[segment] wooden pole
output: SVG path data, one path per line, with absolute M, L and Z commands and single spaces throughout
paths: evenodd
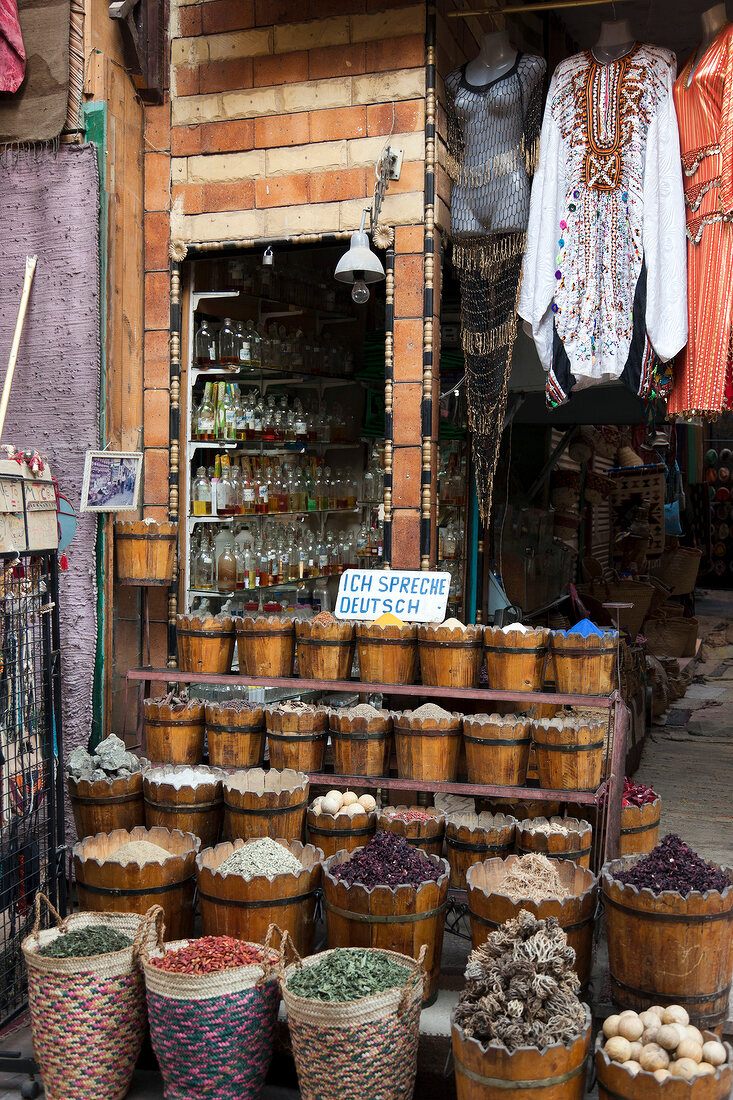
M 26 267 L 23 287 L 8 364 L 6 375 L 0 400 L 0 438 L 1 440 L 9 401 L 10 394 L 28 302 L 37 262 L 37 255 L 26 256 Z

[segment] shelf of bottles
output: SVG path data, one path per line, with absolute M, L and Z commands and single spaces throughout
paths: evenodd
M 467 452 L 465 440 L 459 439 L 440 440 L 440 464 L 438 486 L 438 515 L 439 569 L 449 569 L 451 576 L 448 604 L 449 612 L 460 616 L 463 607 L 465 580 L 465 558 L 464 554 L 466 525 L 466 474 Z

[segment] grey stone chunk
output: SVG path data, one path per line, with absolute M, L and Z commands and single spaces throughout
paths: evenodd
M 91 774 L 89 778 L 93 782 L 99 780 L 106 780 L 108 777 L 105 771 L 99 769 L 95 769 Z
M 73 750 L 69 758 L 67 767 L 70 772 L 77 772 L 92 768 L 93 764 L 92 758 L 84 748 L 79 747 Z
M 129 769 L 123 767 L 117 769 L 116 776 L 125 778 L 130 777 L 131 773 Z

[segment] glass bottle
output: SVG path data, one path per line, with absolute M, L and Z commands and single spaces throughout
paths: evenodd
M 314 492 L 318 511 L 325 511 L 328 507 L 328 499 L 327 488 L 324 484 L 322 469 L 321 471 L 320 467 L 317 473 L 314 488 Z
M 225 428 L 227 441 L 236 441 L 236 434 L 237 412 L 234 391 L 234 386 L 229 383 L 225 383 Z
M 289 486 L 286 467 L 284 466 L 280 468 L 277 480 L 278 506 L 277 512 L 284 513 L 294 511 L 290 497 Z
M 236 565 L 236 589 L 240 591 L 246 588 L 246 567 L 245 548 L 237 534 L 234 539 L 234 553 Z
M 324 476 L 326 480 L 328 497 L 328 508 L 332 510 L 337 508 L 336 484 L 332 477 L 329 466 L 324 469 Z
M 223 546 L 217 557 L 217 588 L 219 592 L 234 592 L 236 588 L 236 559 L 234 551 L 234 542 L 231 532 L 227 531 Z
M 255 402 L 253 421 L 253 439 L 262 439 L 264 415 L 265 417 L 265 412 L 263 404 L 259 394 L 257 394 Z
M 244 514 L 250 515 L 255 513 L 255 486 L 249 469 L 248 467 L 243 470 L 243 495 L 242 493 Z
M 277 326 L 273 325 L 270 334 L 270 368 L 279 370 L 282 369 L 282 349 L 281 342 Z
M 213 386 L 211 382 L 205 382 L 204 391 L 201 403 L 197 409 L 195 432 L 196 438 L 203 441 L 211 441 L 215 439 L 215 421 L 216 417 L 213 399 Z
M 234 491 L 234 514 L 237 515 L 243 514 L 243 486 L 241 468 L 237 462 L 233 461 L 230 475 Z
M 196 568 L 196 588 L 203 590 L 212 590 L 214 586 L 214 560 L 211 533 L 206 529 L 201 533 L 200 546 Z
M 259 471 L 256 475 L 254 480 L 255 494 L 255 512 L 258 514 L 264 514 L 268 513 L 269 497 L 268 485 L 264 471 Z
M 235 514 L 236 510 L 236 488 L 232 480 L 229 460 L 228 456 L 224 455 L 221 460 L 222 471 L 217 490 L 217 506 L 218 514 L 222 516 L 231 516 Z
M 259 583 L 260 587 L 267 587 L 272 583 L 269 570 L 270 564 L 268 553 L 264 546 L 260 550 L 258 563 Z
M 256 558 L 251 546 L 248 546 L 245 552 L 245 575 L 246 581 L 245 588 L 250 589 L 258 588 L 258 580 Z
M 307 442 L 307 422 L 300 398 L 296 398 L 293 408 L 295 421 L 295 434 L 297 442 Z
M 246 396 L 244 403 L 244 413 L 246 425 L 246 439 L 251 440 L 255 438 L 254 431 L 255 410 L 256 402 L 256 391 L 250 391 Z
M 239 322 L 236 327 L 237 341 L 238 360 L 240 367 L 247 369 L 250 367 L 250 336 L 249 329 L 245 327 L 243 323 Z
M 335 489 L 337 502 L 336 507 L 340 509 L 345 509 L 348 507 L 346 481 L 342 478 L 338 478 L 336 482 Z
M 240 394 L 240 390 L 238 385 L 232 385 L 235 413 L 235 437 L 238 442 L 242 442 L 246 440 L 247 426 L 244 400 Z
M 225 318 L 224 322 L 219 333 L 219 361 L 223 368 L 232 368 L 238 365 L 239 360 L 237 344 L 237 336 L 234 324 L 231 318 Z
M 203 319 L 195 334 L 194 341 L 195 362 L 197 367 L 204 370 L 217 366 L 216 337 L 210 328 L 207 320 Z
M 249 337 L 249 341 L 250 363 L 253 368 L 259 367 L 261 362 L 261 356 L 260 352 L 261 346 L 261 340 L 259 332 L 251 320 L 247 322 L 246 330 Z
M 262 439 L 270 442 L 275 440 L 275 422 L 274 415 L 275 411 L 274 404 L 274 397 L 271 393 L 268 398 L 264 412 L 262 430 Z
M 207 476 L 205 467 L 201 466 L 197 468 L 195 479 L 192 486 L 192 514 L 195 516 L 204 516 L 211 515 L 211 482 Z
M 277 487 L 276 471 L 274 466 L 269 466 L 267 472 L 268 505 L 267 510 L 269 514 L 277 513 L 279 509 L 279 501 Z
M 357 489 L 356 482 L 353 476 L 350 476 L 347 480 L 346 486 L 347 488 L 347 502 L 346 507 L 349 509 L 355 509 L 357 505 Z

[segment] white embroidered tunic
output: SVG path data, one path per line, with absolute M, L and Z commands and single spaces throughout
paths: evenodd
M 638 42 L 627 56 L 604 66 L 588 52 L 576 55 L 558 65 L 550 85 L 540 140 L 540 162 L 533 184 L 519 313 L 529 326 L 547 377 L 547 400 L 551 408 L 568 400 L 570 390 L 620 378 L 643 397 L 654 395 L 656 357 L 666 363 L 687 343 L 685 210 L 677 125 L 672 95 L 676 64 L 671 51 Z

